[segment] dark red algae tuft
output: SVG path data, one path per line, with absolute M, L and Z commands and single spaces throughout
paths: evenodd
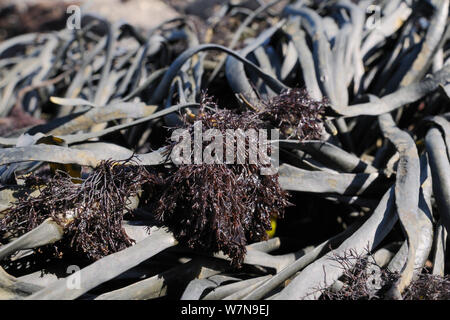
M 251 242 L 264 240 L 268 237 L 266 231 L 271 229 L 270 216 L 283 216 L 284 210 L 289 204 L 286 192 L 280 188 L 277 174 L 271 175 L 261 175 L 260 170 L 266 165 L 258 161 L 257 163 L 231 164 L 182 164 L 174 167 L 171 173 L 167 178 L 166 185 L 156 209 L 157 215 L 161 222 L 173 232 L 178 241 L 192 248 L 210 252 L 216 252 L 221 251 L 231 258 L 233 266 L 238 267 L 242 264 L 246 251 L 245 246 Z M 246 112 L 239 114 L 229 110 L 219 109 L 212 99 L 204 96 L 202 100 L 201 107 L 195 120 L 201 122 L 203 132 L 209 129 L 218 129 L 224 136 L 227 129 L 241 129 L 245 131 L 249 129 L 264 129 L 264 124 L 254 112 Z M 189 117 L 185 117 L 184 128 L 194 138 L 194 125 Z M 249 139 L 246 135 L 245 146 L 248 151 Z

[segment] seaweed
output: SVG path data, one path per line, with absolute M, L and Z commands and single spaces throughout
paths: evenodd
M 67 235 L 66 240 L 60 247 L 60 251 L 71 250 L 82 253 L 89 259 L 96 260 L 110 254 L 121 250 L 133 244 L 133 240 L 129 238 L 123 228 L 122 223 L 124 215 L 130 211 L 130 198 L 137 196 L 145 185 L 153 186 L 159 183 L 159 177 L 155 174 L 149 172 L 143 166 L 139 166 L 130 159 L 125 161 L 102 161 L 86 178 L 81 180 L 75 179 L 63 171 L 57 171 L 54 176 L 45 178 L 34 176 L 27 177 L 26 186 L 39 189 L 39 195 L 29 198 L 21 198 L 11 207 L 6 210 L 4 218 L 0 222 L 0 232 L 10 236 L 17 237 L 35 228 L 48 218 L 51 218 L 64 228 Z
M 245 246 L 249 243 L 263 240 L 267 238 L 266 231 L 271 229 L 270 217 L 283 217 L 285 207 L 289 205 L 286 191 L 282 190 L 278 182 L 278 175 L 260 175 L 260 168 L 268 165 L 261 162 L 250 164 L 247 156 L 246 163 L 242 164 L 182 164 L 175 167 L 166 179 L 161 197 L 156 207 L 156 213 L 161 222 L 173 232 L 176 239 L 181 243 L 198 250 L 204 250 L 211 253 L 221 251 L 230 257 L 235 268 L 241 266 L 246 252 Z M 203 133 L 210 129 L 217 129 L 225 136 L 227 129 L 242 129 L 243 131 L 262 128 L 263 124 L 254 113 L 249 111 L 239 114 L 227 109 L 218 109 L 217 104 L 213 102 L 212 98 L 204 95 L 195 120 L 201 122 Z M 190 117 L 186 114 L 183 127 L 194 139 L 194 125 Z M 247 155 L 250 141 L 247 135 L 244 148 Z M 236 136 L 233 145 L 237 148 Z M 171 151 L 176 145 L 172 144 Z
M 333 260 L 338 263 L 339 267 L 343 269 L 344 273 L 340 279 L 342 284 L 342 288 L 336 290 L 331 287 L 321 290 L 322 294 L 321 299 L 326 300 L 370 300 L 383 299 L 385 294 L 392 284 L 396 282 L 399 278 L 399 274 L 391 271 L 387 268 L 380 267 L 371 254 L 359 254 L 353 250 L 349 250 L 342 255 L 334 255 Z
M 330 287 L 320 290 L 322 294 L 320 299 L 325 300 L 373 300 L 388 299 L 392 298 L 388 294 L 389 288 L 395 284 L 400 277 L 400 273 L 391 271 L 387 266 L 381 267 L 375 260 L 373 255 L 369 253 L 363 254 L 358 254 L 352 250 L 349 251 L 340 256 L 336 255 L 333 258 L 345 272 L 340 279 L 340 285 L 336 288 Z M 406 288 L 401 297 L 404 300 L 450 300 L 450 280 L 448 276 L 443 276 L 432 274 L 425 268 L 422 270 L 417 270 L 416 276 Z
M 77 29 L 45 30 L 62 27 L 63 9 L 77 1 L 55 6 L 28 6 L 21 19 L 44 13 L 45 17 L 9 28 L 19 6 L 0 5 L 5 30 L 0 47 L 0 262 L 16 279 L 2 283 L 0 297 L 41 299 L 112 298 L 207 298 L 209 289 L 223 293 L 223 299 L 448 299 L 448 274 L 447 233 L 450 227 L 450 144 L 449 103 L 450 55 L 448 17 L 450 0 L 437 0 L 431 4 L 406 1 L 223 1 L 223 5 L 201 0 L 188 3 L 175 0 L 166 3 L 180 11 L 180 16 L 160 23 L 144 30 L 133 15 L 125 22 L 84 11 Z M 50 284 L 35 275 L 68 263 L 81 266 L 80 271 Z M 257 145 L 251 130 L 267 134 L 271 164 L 254 154 L 250 147 Z M 243 139 L 231 141 L 234 158 L 246 161 L 222 161 L 228 147 L 218 142 L 230 130 Z M 82 288 L 67 291 L 67 283 L 81 275 Z M 269 166 L 277 167 L 278 175 L 265 175 Z M 22 281 L 21 275 L 36 282 L 36 288 Z M 383 264 L 373 263 L 381 251 Z M 196 134 L 208 139 L 196 144 Z M 171 157 L 181 150 L 183 157 Z M 197 161 L 199 154 L 208 161 Z

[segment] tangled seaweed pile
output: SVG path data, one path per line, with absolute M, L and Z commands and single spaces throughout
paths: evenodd
M 323 289 L 321 299 L 328 300 L 366 300 L 389 299 L 389 294 L 388 289 L 391 288 L 401 275 L 397 272 L 391 272 L 387 266 L 380 267 L 372 255 L 359 255 L 354 252 L 350 251 L 341 256 L 334 257 L 334 259 L 340 266 L 344 272 L 342 277 L 342 281 L 337 282 L 333 287 Z M 402 298 L 405 300 L 448 300 L 450 297 L 450 277 L 430 274 L 425 268 L 411 283 L 405 291 Z
M 285 207 L 288 205 L 287 194 L 278 183 L 278 174 L 268 175 L 261 175 L 261 169 L 271 165 L 268 163 L 264 164 L 259 156 L 256 163 L 250 163 L 249 149 L 250 143 L 257 143 L 244 133 L 251 129 L 256 130 L 263 128 L 263 123 L 256 114 L 250 111 L 238 114 L 230 110 L 222 110 L 209 98 L 204 95 L 198 114 L 195 118 L 196 123 L 202 125 L 201 134 L 204 135 L 210 129 L 215 129 L 225 138 L 228 130 L 242 130 L 243 136 L 234 135 L 231 144 L 233 148 L 233 155 L 244 155 L 245 163 L 240 164 L 235 161 L 227 165 L 223 160 L 212 164 L 195 164 L 194 151 L 188 156 L 191 164 L 180 164 L 170 174 L 156 210 L 158 217 L 174 234 L 177 239 L 192 248 L 214 252 L 221 251 L 231 257 L 234 265 L 240 266 L 244 260 L 247 244 L 268 239 L 266 232 L 271 229 L 270 217 L 283 217 Z M 195 125 L 185 117 L 184 128 L 190 135 L 193 151 L 194 147 Z M 221 143 L 217 153 L 226 154 L 225 144 Z M 241 145 L 237 142 L 241 138 L 246 141 Z M 207 144 L 203 142 L 202 151 Z
M 145 31 L 123 21 L 114 23 L 96 15 L 82 14 L 80 29 L 23 34 L 0 41 L 0 266 L 0 298 L 11 299 L 289 299 L 448 299 L 450 204 L 450 28 L 448 23 L 450 0 L 329 1 L 235 0 L 222 4 L 207 19 L 183 15 Z M 229 130 L 279 132 L 279 139 L 270 133 L 268 153 L 280 160 L 275 174 L 260 174 L 272 164 L 257 156 L 252 163 L 249 149 L 255 142 L 251 135 L 232 140 L 233 152 L 246 156 L 243 163 L 218 162 L 226 153 L 210 129 L 224 137 Z M 190 140 L 181 162 L 169 156 L 181 145 L 170 139 L 177 129 L 183 130 L 182 141 Z M 208 135 L 199 147 L 213 162 L 196 162 L 195 134 Z M 66 281 L 83 274 L 81 290 L 66 290 Z M 54 248 L 66 253 L 52 260 L 39 252 Z M 75 275 L 64 274 L 69 264 L 83 266 Z

